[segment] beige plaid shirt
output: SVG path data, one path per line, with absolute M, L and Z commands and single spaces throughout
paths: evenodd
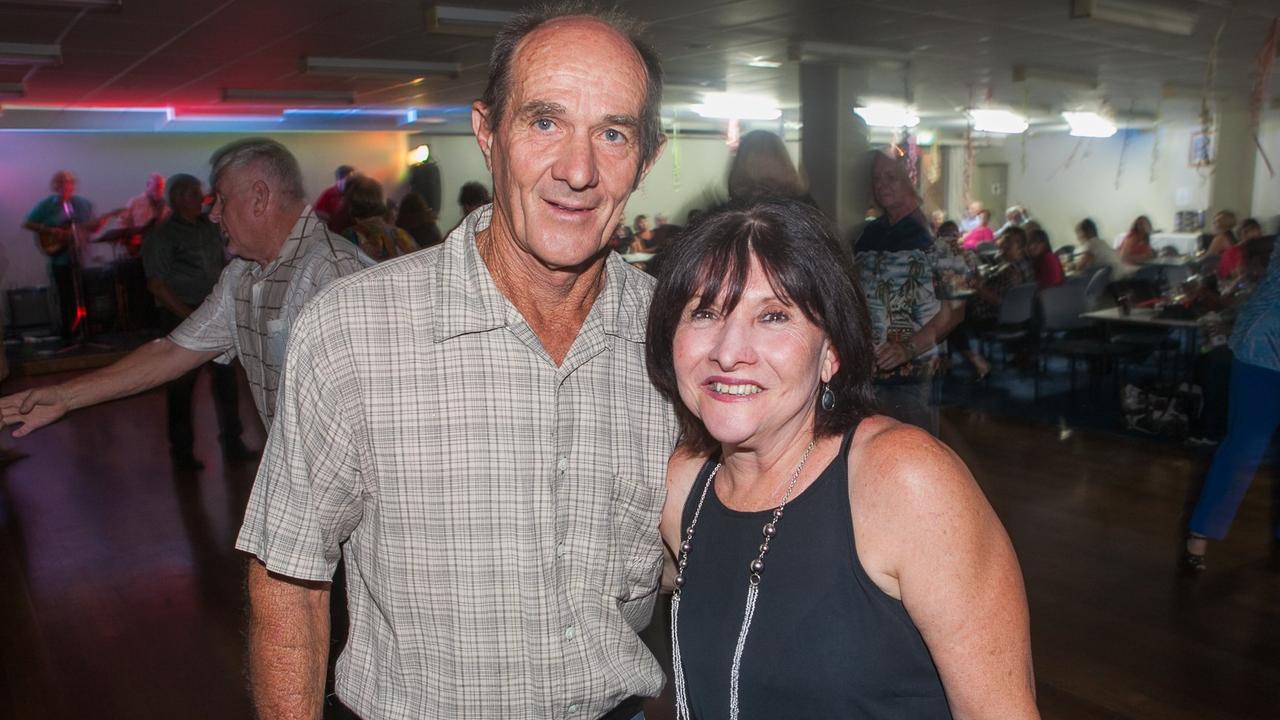
M 270 436 L 237 545 L 278 574 L 308 580 L 330 580 L 341 552 L 346 561 L 351 625 L 348 644 L 338 663 L 337 695 L 364 718 L 596 718 L 632 695 L 657 695 L 664 675 L 635 633 L 649 621 L 657 589 L 662 551 L 657 526 L 664 493 L 665 464 L 678 432 L 672 410 L 650 385 L 645 367 L 643 336 L 653 281 L 610 254 L 605 285 L 562 365 L 555 365 L 526 321 L 497 289 L 475 247 L 474 233 L 489 223 L 488 206 L 470 215 L 442 246 L 411 254 L 334 283 L 307 306 L 295 327 L 286 366 L 277 422 Z
M 336 278 L 350 274 L 374 263 L 347 240 L 329 231 L 308 205 L 303 211 L 275 260 L 264 268 L 255 262 L 239 258 L 232 260 L 222 272 L 217 284 L 203 303 L 169 335 L 169 340 L 186 349 L 202 352 L 223 352 L 215 361 L 226 364 L 239 355 L 248 379 L 255 404 L 266 428 L 271 428 L 279 379 L 290 329 L 306 302 L 320 289 Z

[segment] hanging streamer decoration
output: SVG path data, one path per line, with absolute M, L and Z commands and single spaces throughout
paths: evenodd
M 1115 189 L 1119 190 L 1122 176 L 1124 171 L 1126 154 L 1129 146 L 1132 132 L 1125 130 L 1120 151 L 1115 182 Z M 1134 112 L 1135 104 L 1131 99 L 1129 114 L 1131 118 Z
M 929 185 L 935 185 L 940 181 L 942 173 L 940 144 L 936 140 L 929 148 L 927 155 L 928 160 L 925 164 L 925 176 L 926 180 Z
M 972 183 L 975 160 L 975 152 L 973 138 L 973 123 L 972 116 L 968 114 L 964 140 L 964 161 L 962 177 L 963 189 L 962 197 L 966 208 L 973 202 L 972 191 Z M 969 87 L 969 108 L 974 108 L 974 96 L 972 83 Z
M 672 123 L 671 151 L 672 155 L 672 180 L 673 190 L 680 190 L 681 158 L 680 129 L 678 118 L 675 118 Z
M 1020 155 L 1020 171 L 1021 175 L 1025 176 L 1027 167 L 1027 141 L 1028 131 L 1024 131 L 1021 135 L 1020 144 L 1021 144 Z M 1030 117 L 1029 83 L 1023 81 L 1023 106 L 1022 111 L 1024 117 Z
M 1255 144 L 1264 162 L 1270 177 L 1274 178 L 1276 173 L 1267 154 L 1260 141 L 1260 128 L 1262 115 L 1267 105 L 1273 67 L 1277 54 L 1280 50 L 1280 15 L 1272 20 L 1268 34 L 1255 62 L 1254 75 L 1254 83 L 1249 100 L 1250 126 Z
M 1201 127 L 1200 131 L 1205 139 L 1204 147 L 1209 148 L 1214 147 L 1210 140 L 1214 126 L 1214 116 L 1210 106 L 1213 100 L 1216 77 L 1216 71 L 1221 37 L 1229 20 L 1231 19 L 1233 7 L 1229 7 L 1216 32 L 1211 46 L 1207 64 L 1205 82 L 1201 100 L 1201 108 L 1200 117 Z M 1208 166 L 1210 176 L 1216 171 L 1216 166 L 1211 157 L 1204 157 L 1204 164 Z
M 1157 177 L 1157 173 L 1160 143 L 1162 133 L 1161 128 L 1161 118 L 1163 102 L 1163 92 L 1158 97 L 1155 112 L 1155 116 L 1153 129 L 1152 154 L 1149 175 L 1149 181 L 1154 183 Z

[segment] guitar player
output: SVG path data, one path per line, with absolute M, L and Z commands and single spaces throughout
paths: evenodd
M 27 215 L 23 227 L 36 233 L 37 246 L 49 259 L 49 267 L 58 302 L 62 337 L 71 337 L 76 317 L 77 301 L 75 296 L 73 260 L 71 246 L 78 234 L 83 240 L 102 223 L 94 217 L 92 204 L 86 198 L 76 195 L 76 176 L 69 171 L 59 170 L 51 180 L 52 194 L 39 202 Z

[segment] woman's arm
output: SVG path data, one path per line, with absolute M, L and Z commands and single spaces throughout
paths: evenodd
M 678 447 L 669 460 L 666 479 L 667 489 L 666 499 L 660 520 L 660 533 L 667 551 L 664 555 L 664 566 L 662 576 L 662 589 L 669 592 L 674 589 L 674 579 L 681 537 L 685 530 L 681 525 L 683 510 L 689 494 L 695 482 L 697 474 L 707 457 L 692 454 Z
M 886 593 L 901 599 L 937 665 L 952 710 L 958 719 L 1024 720 L 1038 718 L 1030 646 L 1029 617 L 1020 569 L 1006 532 L 964 464 L 943 444 L 914 427 L 878 419 L 858 433 L 871 436 L 856 442 L 850 458 L 850 493 L 858 554 L 869 575 Z

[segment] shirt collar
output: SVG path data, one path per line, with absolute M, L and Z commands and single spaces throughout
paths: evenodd
M 483 332 L 524 322 L 519 312 L 497 287 L 477 249 L 475 235 L 489 226 L 492 215 L 492 205 L 486 205 L 474 211 L 449 235 L 441 249 L 435 277 L 437 320 L 433 336 L 438 343 L 468 333 Z M 584 333 L 598 327 L 604 334 L 635 342 L 643 342 L 648 309 L 645 275 L 630 266 L 615 253 L 610 253 L 605 264 L 605 284 L 580 332 Z
M 299 251 L 303 239 L 315 231 L 316 225 L 322 223 L 314 213 L 309 203 L 303 209 L 284 243 L 274 260 L 264 268 L 252 262 L 252 272 L 262 277 L 275 271 L 283 261 L 295 258 Z

